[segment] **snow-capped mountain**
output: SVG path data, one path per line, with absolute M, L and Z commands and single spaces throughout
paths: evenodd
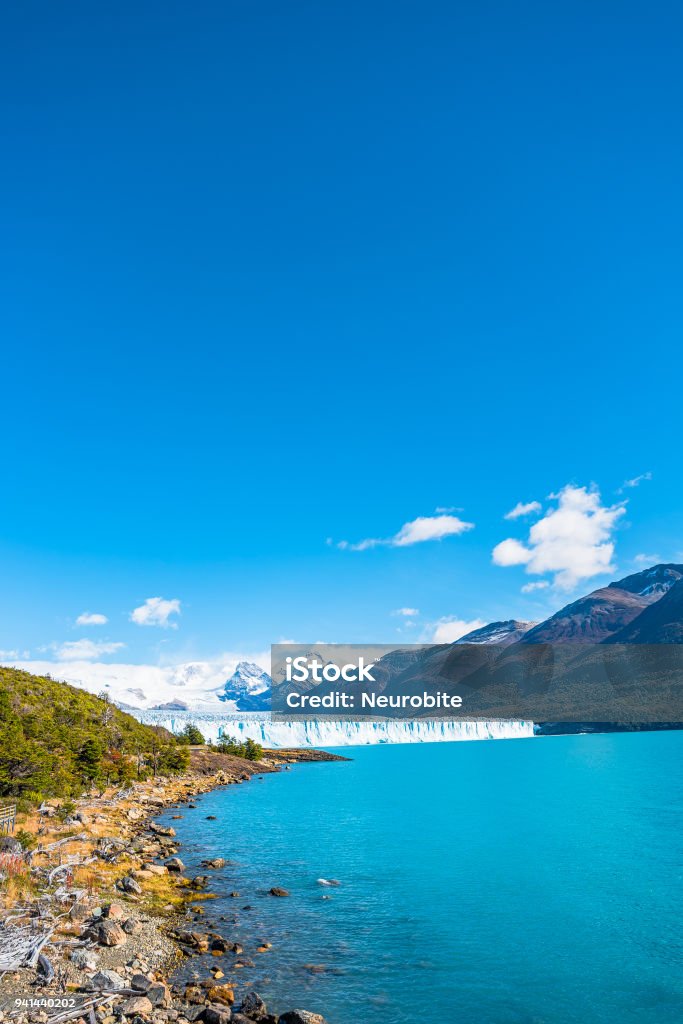
M 514 620 L 509 620 L 494 622 L 468 633 L 454 643 L 459 644 L 493 644 L 504 646 L 517 642 L 530 630 L 536 626 L 536 622 Z
M 238 664 L 234 672 L 224 685 L 222 692 L 218 693 L 218 700 L 224 703 L 230 704 L 233 709 L 239 711 L 266 711 L 271 709 L 271 691 L 272 681 L 270 675 L 254 663 L 243 661 Z
M 683 565 L 671 564 L 660 564 L 609 584 L 571 603 L 529 631 L 523 638 L 522 643 L 555 643 L 562 642 L 599 643 L 616 634 L 636 620 L 645 609 L 659 601 L 677 581 L 683 577 Z

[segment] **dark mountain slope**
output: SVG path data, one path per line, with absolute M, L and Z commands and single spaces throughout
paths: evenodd
M 673 564 L 662 564 L 632 575 L 601 588 L 573 602 L 526 633 L 520 642 L 525 644 L 566 642 L 581 643 L 600 643 L 627 627 L 647 608 L 661 600 L 674 584 L 683 577 L 683 565 Z
M 683 579 L 680 579 L 654 604 L 643 610 L 637 618 L 607 639 L 604 643 L 617 644 L 672 644 L 683 643 Z

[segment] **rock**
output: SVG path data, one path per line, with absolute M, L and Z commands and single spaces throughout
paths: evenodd
M 121 926 L 115 920 L 105 920 L 97 927 L 97 940 L 101 945 L 109 947 L 114 947 L 122 945 L 126 942 L 127 937 Z
M 125 1000 L 120 1008 L 122 1013 L 126 1016 L 132 1017 L 138 1015 L 147 1016 L 151 1015 L 153 1009 L 152 1004 L 146 996 L 134 996 Z
M 102 907 L 102 917 L 113 920 L 118 920 L 124 918 L 124 911 L 122 906 L 118 903 L 113 903 Z
M 135 973 L 131 979 L 130 986 L 138 991 L 146 993 L 152 983 L 146 975 L 139 973 Z
M 155 823 L 151 823 L 149 827 L 152 832 L 157 835 L 167 837 L 174 837 L 176 834 L 175 830 L 169 826 L 162 826 Z
M 281 887 L 274 886 L 269 891 L 270 895 L 277 897 L 286 897 L 290 895 L 289 891 Z
M 206 820 L 214 821 L 218 819 L 217 818 L 215 815 L 208 815 L 206 818 Z
M 88 970 L 94 970 L 97 965 L 97 957 L 93 951 L 85 949 L 75 949 L 70 956 L 70 961 L 77 967 Z
M 219 935 L 214 935 L 211 939 L 210 947 L 212 951 L 221 952 L 226 952 L 232 949 L 232 944 L 226 939 Z
M 218 857 L 220 858 L 209 859 L 201 861 L 201 866 L 205 868 L 218 870 L 223 868 L 226 864 L 226 859 Z
M 239 1008 L 239 1012 L 255 1020 L 257 1020 L 267 1015 L 267 1007 L 263 999 L 255 992 L 250 991 L 244 998 Z
M 121 989 L 125 987 L 124 979 L 117 973 L 111 970 L 100 970 L 90 980 L 89 987 L 102 991 L 113 991 Z
M 278 1024 L 327 1024 L 323 1016 L 310 1011 L 302 1010 L 290 1010 L 278 1018 Z
M 148 872 L 152 875 L 160 876 L 165 875 L 169 872 L 165 865 L 149 864 L 144 864 L 144 870 Z
M 138 882 L 134 878 L 129 875 L 124 877 L 119 881 L 118 886 L 126 892 L 136 894 L 142 894 L 142 888 Z
M 232 1018 L 232 1014 L 228 1006 L 222 1005 L 212 1006 L 207 1007 L 203 1015 L 204 1021 L 208 1024 L 230 1024 Z
M 216 967 L 215 968 L 211 968 L 210 973 L 212 974 L 213 978 L 217 980 L 224 977 L 224 972 L 220 968 Z
M 202 888 L 206 886 L 209 880 L 208 876 L 204 875 L 198 875 L 193 878 L 190 883 L 192 887 L 197 889 Z
M 205 1009 L 203 999 L 201 1005 L 188 1005 L 182 1006 L 182 1015 L 188 1022 L 193 1022 L 203 1017 Z
M 175 872 L 182 872 L 185 868 L 184 863 L 177 857 L 172 857 L 164 863 L 168 871 Z
M 136 936 L 142 933 L 142 924 L 133 918 L 129 918 L 122 922 L 122 929 L 129 935 Z
M 72 906 L 69 912 L 69 916 L 72 921 L 83 921 L 90 916 L 90 911 L 83 903 L 79 902 Z
M 234 990 L 232 986 L 228 984 L 218 985 L 212 984 L 207 991 L 207 996 L 212 1003 L 220 1003 L 230 1005 L 234 1004 Z
M 186 1002 L 193 1005 L 204 1004 L 205 999 L 204 992 L 197 985 L 189 985 L 185 987 L 184 998 Z
M 164 982 L 154 982 L 149 987 L 146 992 L 147 997 L 155 1007 L 170 1007 L 172 1003 L 170 989 Z
M 233 891 L 229 893 L 230 898 L 240 898 L 241 894 L 237 891 Z

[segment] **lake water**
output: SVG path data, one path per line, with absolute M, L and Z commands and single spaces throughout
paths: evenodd
M 182 858 L 192 871 L 203 857 L 222 856 L 238 862 L 213 875 L 211 888 L 221 899 L 204 903 L 207 918 L 221 933 L 241 942 L 256 967 L 230 972 L 231 954 L 218 961 L 228 977 L 255 988 L 279 1011 L 296 1006 L 323 1012 L 331 1024 L 410 1024 L 420 1019 L 467 1024 L 679 1024 L 683 1018 L 682 941 L 683 733 L 668 732 L 344 749 L 351 762 L 298 765 L 292 770 L 207 795 L 174 826 L 183 843 Z M 271 885 L 285 886 L 292 895 L 281 900 L 266 894 Z M 322 888 L 316 880 L 338 878 L 339 888 Z M 263 939 L 274 945 L 266 954 L 254 952 Z

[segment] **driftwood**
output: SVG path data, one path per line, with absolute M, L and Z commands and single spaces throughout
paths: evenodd
M 0 971 L 15 970 L 23 967 L 36 968 L 43 947 L 50 939 L 52 931 L 37 932 L 28 926 L 10 926 L 6 923 L 0 927 Z

